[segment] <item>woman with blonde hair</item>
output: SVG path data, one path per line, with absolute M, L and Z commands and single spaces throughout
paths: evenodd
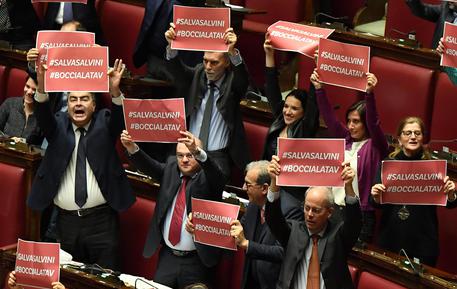
M 386 187 L 380 182 L 380 173 L 379 171 L 376 183 L 371 190 L 371 195 L 375 205 L 381 209 L 382 213 L 378 243 L 382 248 L 397 253 L 403 248 L 409 256 L 419 258 L 421 262 L 431 266 L 435 266 L 439 254 L 438 223 L 436 208 L 434 205 L 417 205 L 379 204 L 382 193 L 386 192 Z M 396 133 L 398 140 L 395 149 L 389 156 L 388 160 L 400 160 L 404 161 L 427 160 L 431 158 L 429 151 L 424 145 L 424 138 L 425 126 L 422 120 L 417 117 L 407 117 L 400 122 Z M 452 208 L 457 206 L 455 184 L 446 176 L 443 181 L 444 183 L 444 191 L 447 195 L 447 207 Z

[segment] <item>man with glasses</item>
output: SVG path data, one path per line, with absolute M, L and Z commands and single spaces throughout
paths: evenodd
M 143 254 L 146 257 L 151 257 L 162 243 L 158 265 L 154 277 L 154 281 L 173 288 L 180 288 L 197 283 L 209 284 L 212 268 L 219 262 L 220 249 L 194 242 L 192 236 L 185 229 L 185 221 L 188 213 L 192 211 L 191 202 L 191 197 L 216 201 L 221 201 L 222 193 L 226 180 L 221 170 L 200 146 L 200 141 L 189 132 L 183 131 L 176 147 L 176 155 L 168 157 L 166 163 L 161 163 L 150 157 L 135 144 L 125 129 L 121 135 L 121 142 L 128 152 L 130 160 L 141 171 L 151 176 L 160 182 L 160 189 L 158 193 L 154 213 L 147 236 Z
M 246 252 L 241 289 L 247 288 L 275 289 L 284 255 L 284 251 L 282 247 L 273 235 L 265 222 L 265 210 L 266 198 L 271 179 L 268 170 L 269 161 L 264 160 L 249 163 L 246 168 L 244 188 L 247 192 L 249 199 L 249 204 L 241 220 L 241 222 L 237 220 L 232 222 L 231 235 L 235 238 L 236 244 Z M 281 204 L 281 210 L 286 219 L 303 220 L 303 213 L 293 197 L 289 194 L 285 194 Z
M 353 190 L 352 183 L 355 174 L 353 169 L 344 162 L 341 177 L 345 182 L 346 204 L 342 220 L 337 221 L 331 218 L 334 208 L 334 199 L 331 190 L 326 187 L 311 187 L 306 191 L 304 207 L 305 222 L 293 221 L 286 221 L 281 211 L 281 205 L 283 196 L 276 185 L 276 177 L 280 172 L 279 158 L 274 156 L 268 168 L 272 181 L 267 197 L 268 201 L 266 205 L 266 222 L 277 239 L 285 249 L 279 280 L 276 288 L 281 289 L 285 288 L 304 289 L 353 289 L 354 287 L 347 263 L 347 257 L 358 238 L 361 227 L 361 214 L 359 202 Z

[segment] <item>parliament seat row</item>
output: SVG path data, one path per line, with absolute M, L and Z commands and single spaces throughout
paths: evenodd
M 4 65 L 0 65 L 0 104 L 8 97 L 18 96 L 22 96 L 24 93 L 24 85 L 27 79 L 27 74 L 24 70 L 13 67 L 8 67 Z

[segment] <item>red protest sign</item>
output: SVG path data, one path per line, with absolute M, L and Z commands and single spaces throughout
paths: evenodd
M 52 288 L 51 283 L 59 281 L 60 271 L 59 253 L 60 247 L 60 243 L 47 243 L 26 241 L 19 239 L 17 247 L 16 262 L 15 268 L 16 276 L 16 283 L 22 286 L 40 288 Z
M 64 48 L 48 48 L 48 54 L 47 69 L 45 77 L 45 92 L 51 92 L 76 91 L 109 92 L 108 65 L 108 47 L 66 47 Z
M 446 176 L 447 164 L 445 160 L 432 160 L 404 161 L 388 160 L 382 162 L 382 172 L 381 176 L 382 182 L 386 187 L 386 192 L 382 193 L 380 199 L 381 203 L 424 205 L 446 205 L 447 197 L 444 191 L 444 177 Z
M 47 56 L 46 56 L 48 48 L 71 47 L 92 47 L 95 42 L 95 33 L 88 32 L 70 31 L 64 31 L 44 30 L 42 31 L 38 31 L 37 36 L 36 43 L 36 47 L 39 51 L 39 55 L 38 60 L 47 61 Z
M 181 137 L 179 131 L 186 131 L 185 106 L 183 98 L 171 99 L 155 100 L 149 99 L 145 100 L 139 99 L 124 99 L 123 103 L 125 126 L 134 140 L 141 142 L 165 142 L 176 143 L 177 139 Z
M 442 42 L 444 46 L 444 50 L 441 59 L 440 65 L 443 66 L 453 67 L 457 67 L 457 25 L 449 23 L 450 22 L 445 22 L 443 37 L 443 41 Z
M 331 40 L 321 38 L 319 44 L 319 55 L 317 63 L 317 67 L 320 79 L 322 82 L 334 85 L 358 90 L 365 91 L 367 83 L 366 75 L 369 71 L 370 47 L 343 43 Z
M 192 198 L 192 220 L 195 226 L 194 237 L 194 241 L 199 243 L 231 250 L 237 250 L 234 238 L 230 236 L 231 222 L 237 219 L 239 211 L 239 206 L 231 204 L 224 203 L 200 199 Z
M 46 2 L 62 2 L 61 0 L 32 0 L 31 2 L 33 3 Z M 87 0 L 66 0 L 63 2 L 68 2 L 77 3 L 87 4 Z
M 171 44 L 172 49 L 188 50 L 228 52 L 228 46 L 223 39 L 225 31 L 230 27 L 230 8 L 205 8 L 182 6 L 174 5 L 173 20 L 175 25 L 176 37 Z
M 314 58 L 314 53 L 318 46 L 319 42 L 319 38 L 327 38 L 335 29 L 331 29 L 309 26 L 290 22 L 282 21 L 278 21 L 270 26 L 268 30 L 271 43 L 274 48 L 279 50 L 299 52 L 309 57 Z
M 281 186 L 324 186 L 341 187 L 345 185 L 341 177 L 341 170 L 344 159 L 344 155 L 345 139 L 300 139 L 278 138 L 278 155 L 280 158 L 281 172 L 277 180 L 277 184 Z

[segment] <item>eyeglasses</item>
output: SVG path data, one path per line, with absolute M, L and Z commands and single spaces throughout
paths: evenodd
M 320 215 L 326 208 L 321 208 L 313 207 L 306 205 L 304 206 L 304 210 L 307 214 L 308 213 L 311 211 L 311 212 L 316 215 Z
M 260 185 L 255 183 L 253 184 L 249 183 L 245 181 L 244 184 L 246 188 L 246 190 L 248 190 L 253 187 L 258 186 Z
M 411 137 L 413 133 L 416 137 L 418 137 L 422 136 L 422 132 L 417 130 L 418 131 L 413 131 L 410 130 L 406 131 L 402 131 L 402 133 L 404 136 Z
M 182 160 L 185 157 L 190 160 L 194 159 L 194 155 L 190 154 L 192 153 L 188 153 L 186 154 L 177 154 L 176 156 L 178 160 Z

